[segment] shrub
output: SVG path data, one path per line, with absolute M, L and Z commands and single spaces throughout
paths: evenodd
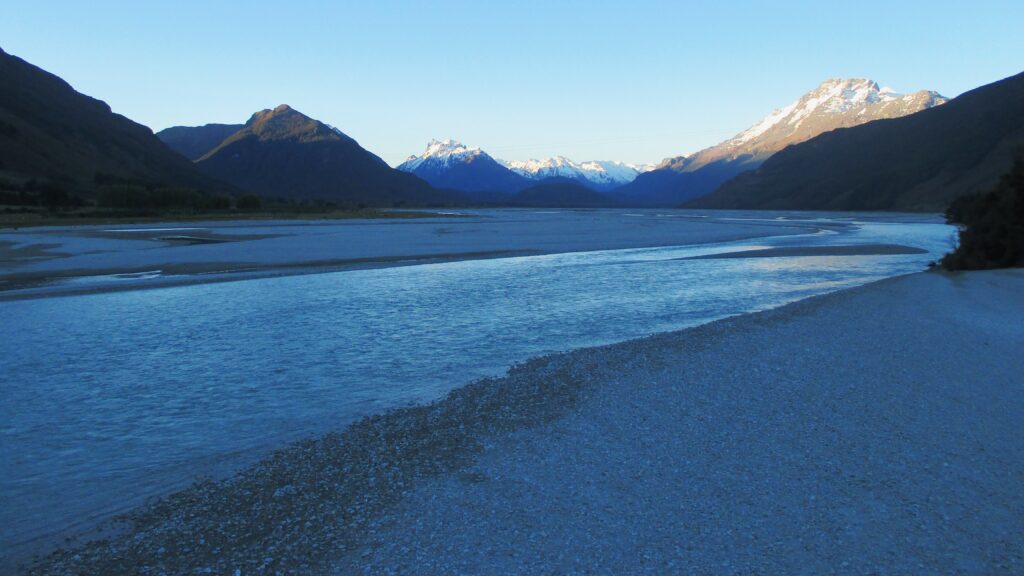
M 71 197 L 66 190 L 58 186 L 51 184 L 46 184 L 40 188 L 39 193 L 40 202 L 44 206 L 51 212 L 56 211 L 60 208 L 72 205 Z
M 144 186 L 128 184 L 107 184 L 99 187 L 97 191 L 97 206 L 105 208 L 122 208 L 135 209 L 148 208 L 150 203 L 149 192 Z
M 259 210 L 262 206 L 262 201 L 260 197 L 253 195 L 245 195 L 237 199 L 237 208 L 240 210 Z
M 231 198 L 224 196 L 214 196 L 192 188 L 176 187 L 165 187 L 149 188 L 140 184 L 112 183 L 99 186 L 97 192 L 97 206 L 106 208 L 141 210 L 226 210 L 231 208 Z
M 1002 177 L 998 185 L 990 192 L 963 197 L 953 201 L 946 212 L 947 221 L 962 225 L 957 249 L 943 258 L 942 264 L 946 269 L 955 270 L 985 269 L 1024 266 L 1024 150 L 1017 154 L 1011 171 Z

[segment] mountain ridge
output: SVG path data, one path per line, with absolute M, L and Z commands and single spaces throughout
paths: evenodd
M 409 157 L 396 168 L 419 176 L 436 186 L 449 187 L 469 192 L 484 192 L 512 194 L 550 179 L 570 179 L 595 191 L 606 191 L 633 179 L 645 168 L 614 161 L 590 161 L 578 163 L 562 156 L 558 156 L 537 160 L 508 161 L 495 158 L 480 148 L 467 146 L 453 139 L 435 140 L 430 141 L 422 154 Z
M 227 124 L 211 123 L 201 126 L 174 126 L 156 132 L 156 136 L 170 148 L 192 161 L 197 160 L 211 150 L 219 145 L 227 138 L 243 128 L 245 124 Z
M 563 156 L 555 156 L 537 160 L 501 161 L 513 171 L 533 180 L 540 181 L 553 178 L 568 178 L 597 191 L 606 191 L 631 181 L 644 171 L 645 166 L 628 164 L 622 162 L 593 160 L 577 162 Z
M 770 158 L 756 170 L 744 173 L 725 183 L 709 196 L 688 202 L 687 206 L 705 208 L 729 208 L 942 211 L 955 198 L 992 187 L 1002 174 L 1009 170 L 1014 149 L 1024 145 L 1024 72 L 967 92 L 942 105 L 897 118 L 885 119 L 828 132 L 804 142 L 790 146 Z
M 418 177 L 391 168 L 379 157 L 364 149 L 353 139 L 336 128 L 307 116 L 287 105 L 283 104 L 253 114 L 243 127 L 197 160 L 196 165 L 206 173 L 266 197 L 294 200 L 314 200 L 341 203 L 360 203 L 372 205 L 415 205 L 444 204 L 463 200 L 457 194 L 435 189 Z
M 872 80 L 861 78 L 842 79 L 834 78 L 823 82 L 788 105 L 777 109 L 748 128 L 727 140 L 689 155 L 664 159 L 653 171 L 640 176 L 633 182 L 613 191 L 612 195 L 621 203 L 642 206 L 674 206 L 712 192 L 721 184 L 742 172 L 757 167 L 774 154 L 792 144 L 802 142 L 827 131 L 858 125 L 878 119 L 902 116 L 944 104 L 948 99 L 935 92 L 923 90 L 904 95 L 880 86 Z
M 212 193 L 232 191 L 232 187 L 207 176 L 157 138 L 150 129 L 114 112 L 105 102 L 80 93 L 59 77 L 0 49 L 0 173 L 10 180 L 43 180 L 70 193 L 91 195 L 104 183 L 130 183 L 136 185 L 191 188 Z
M 834 78 L 823 82 L 816 88 L 785 107 L 777 109 L 747 129 L 726 141 L 687 156 L 667 159 L 658 166 L 679 171 L 693 171 L 714 161 L 742 159 L 747 163 L 758 162 L 791 144 L 804 141 L 829 130 L 862 124 L 873 120 L 902 116 L 945 103 L 949 100 L 933 91 L 922 90 L 906 95 L 896 93 L 887 88 L 882 88 L 873 80 L 861 78 L 842 79 Z

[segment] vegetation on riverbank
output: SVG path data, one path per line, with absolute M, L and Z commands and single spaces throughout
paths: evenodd
M 962 225 L 957 249 L 943 258 L 942 265 L 948 270 L 973 270 L 1024 266 L 1024 150 L 1018 152 L 1014 165 L 1010 172 L 1003 176 L 997 186 L 991 191 L 959 198 L 950 205 L 946 212 L 947 221 Z
M 398 219 L 435 217 L 440 214 L 427 211 L 403 210 L 393 210 L 363 207 L 277 205 L 255 208 L 236 207 L 232 208 L 196 210 L 188 209 L 159 210 L 145 209 L 113 209 L 88 206 L 52 211 L 37 207 L 11 206 L 0 205 L 0 228 L 20 228 L 36 226 L 51 226 L 152 223 L 163 222 L 188 222 L 218 220 L 330 220 L 353 219 Z
M 174 221 L 257 219 L 299 219 L 410 218 L 435 216 L 433 212 L 401 209 L 404 203 L 371 206 L 365 203 L 343 203 L 319 200 L 299 200 L 263 197 L 252 194 L 215 194 L 194 188 L 163 186 L 113 179 L 98 179 L 95 192 L 84 194 L 48 180 L 33 179 L 19 180 L 0 175 L 0 228 L 35 226 Z

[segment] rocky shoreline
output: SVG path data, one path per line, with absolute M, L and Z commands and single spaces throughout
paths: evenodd
M 961 275 L 914 274 L 676 332 L 537 358 L 511 368 L 505 377 L 474 382 L 433 403 L 366 418 L 340 432 L 287 447 L 227 480 L 202 482 L 118 519 L 124 529 L 83 546 L 57 551 L 25 568 L 27 574 L 273 574 L 504 571 L 586 572 L 602 568 L 638 572 L 718 566 L 717 550 L 736 570 L 812 566 L 846 572 L 864 548 L 893 530 L 905 536 L 862 560 L 865 567 L 900 572 L 939 549 L 945 561 L 999 572 L 1024 566 L 1023 525 L 1000 512 L 1024 511 L 1024 501 L 1006 492 L 1023 473 L 1024 438 L 1001 427 L 1022 408 L 1003 380 L 1024 366 L 999 355 L 1024 341 L 1020 326 L 1001 323 L 1019 302 L 1020 272 Z M 844 533 L 835 514 L 868 517 L 877 534 Z M 964 349 L 962 362 L 975 362 L 981 352 L 1000 361 L 971 367 L 972 381 L 942 362 L 955 362 L 958 346 Z M 959 529 L 929 524 L 939 513 L 964 522 Z M 613 515 L 615 529 L 602 536 L 600 506 Z M 774 530 L 775 545 L 757 540 L 764 525 Z M 969 417 L 988 416 L 982 427 L 965 432 Z M 961 437 L 970 447 L 935 445 Z M 516 510 L 532 512 L 520 527 Z M 660 546 L 672 544 L 676 552 L 664 556 Z M 891 517 L 892 526 L 872 524 Z M 648 563 L 630 564 L 639 554 Z
M 573 352 L 535 359 L 513 367 L 505 378 L 482 380 L 453 391 L 446 398 L 431 405 L 402 409 L 366 418 L 339 432 L 289 446 L 225 481 L 206 480 L 114 521 L 126 528 L 111 538 L 94 541 L 79 548 L 60 550 L 29 566 L 28 574 L 130 573 L 149 574 L 235 573 L 304 574 L 326 570 L 326 563 L 352 549 L 374 526 L 374 520 L 421 479 L 462 470 L 477 455 L 491 436 L 557 418 L 577 404 L 588 386 L 582 372 L 592 367 L 579 365 Z

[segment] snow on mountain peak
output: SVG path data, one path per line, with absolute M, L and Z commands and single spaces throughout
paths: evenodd
M 549 178 L 565 178 L 588 181 L 603 186 L 613 186 L 631 182 L 638 175 L 654 168 L 654 164 L 633 165 L 612 161 L 590 161 L 579 163 L 563 156 L 554 156 L 550 158 L 508 161 L 495 160 L 513 172 L 532 180 L 541 180 Z M 443 170 L 460 162 L 470 161 L 478 156 L 491 157 L 479 147 L 469 147 L 454 139 L 434 140 L 429 142 L 422 155 L 409 157 L 397 168 L 411 173 L 419 168 Z
M 614 161 L 587 161 L 578 163 L 562 156 L 555 156 L 543 159 L 500 161 L 509 169 L 527 178 L 538 180 L 557 177 L 575 179 L 583 179 L 600 185 L 616 185 L 631 182 L 640 173 L 651 169 L 646 165 L 636 166 Z
M 561 156 L 556 156 L 542 159 L 515 160 L 509 161 L 500 161 L 508 168 L 527 177 L 533 178 L 539 173 L 543 171 L 556 171 L 567 168 L 575 168 L 576 164 Z
M 468 147 L 457 141 L 452 139 L 438 140 L 432 139 L 422 157 L 435 157 L 456 156 L 471 155 L 481 152 L 481 149 L 477 147 Z
M 435 163 L 446 165 L 452 162 L 460 162 L 479 155 L 487 155 L 478 147 L 467 147 L 460 142 L 450 138 L 442 140 L 433 139 L 429 142 L 425 151 L 419 156 L 412 155 L 398 167 L 403 170 L 410 172 L 426 162 Z
M 816 88 L 785 107 L 776 110 L 754 125 L 724 144 L 734 146 L 740 146 L 758 138 L 777 127 L 786 127 L 790 131 L 796 131 L 804 121 L 812 117 L 849 114 L 866 115 L 869 111 L 893 102 L 897 103 L 910 104 L 915 96 L 901 94 L 888 87 L 882 88 L 873 80 L 862 78 L 833 78 L 823 82 Z M 946 100 L 940 97 L 939 105 Z

